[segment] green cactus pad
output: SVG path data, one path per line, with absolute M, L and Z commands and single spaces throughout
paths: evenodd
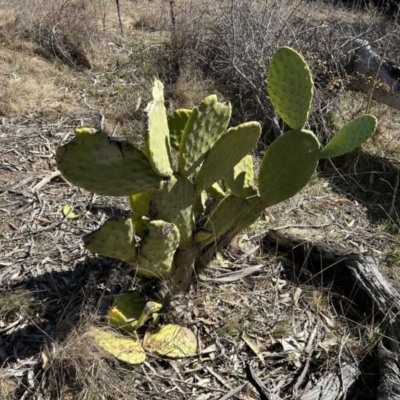
M 252 188 L 254 184 L 254 171 L 253 160 L 251 155 L 247 155 L 232 169 L 230 173 L 226 176 L 225 181 L 228 187 L 231 191 L 236 197 L 245 197 L 247 189 Z
M 196 220 L 200 219 L 199 218 L 203 213 L 206 207 L 206 202 L 208 197 L 206 191 L 204 191 L 199 194 L 196 197 L 194 205 L 194 219 Z
M 190 241 L 193 233 L 195 221 L 194 220 L 194 209 L 196 194 L 192 183 L 178 174 L 174 174 L 171 178 L 169 182 L 164 184 L 163 188 L 154 191 L 150 205 L 150 216 L 154 219 L 160 219 L 172 223 L 178 227 L 180 234 L 180 239 L 183 244 Z
M 150 218 L 144 217 L 141 218 L 131 218 L 132 223 L 134 226 L 134 235 L 138 236 L 141 240 L 142 239 L 146 237 L 148 233 L 148 229 L 147 225 Z
M 215 183 L 207 189 L 207 191 L 214 200 L 222 200 L 226 195 L 225 191 L 224 191 L 218 183 Z
M 229 122 L 231 114 L 231 105 L 218 102 L 216 95 L 210 95 L 203 100 L 199 108 L 194 108 L 185 126 L 180 145 L 180 151 L 178 159 L 178 171 L 182 176 L 187 177 L 199 166 L 206 156 L 208 152 L 213 146 L 225 130 Z
M 139 219 L 148 214 L 149 209 L 149 205 L 153 190 L 149 190 L 141 193 L 139 193 L 129 196 L 130 204 L 132 212 L 135 218 Z
M 233 226 L 235 221 L 235 217 L 242 212 L 242 208 L 244 203 L 244 199 L 239 199 L 232 195 L 228 195 L 219 202 L 207 220 L 203 227 L 207 232 L 212 232 L 212 236 L 205 236 L 205 241 L 201 242 L 202 245 L 206 245 L 215 241 L 229 230 Z M 197 236 L 198 241 L 199 236 Z
M 140 251 L 136 266 L 136 270 L 140 275 L 149 276 L 160 278 L 164 278 L 168 276 L 171 271 L 175 252 L 179 245 L 180 238 L 178 229 L 174 224 L 159 220 L 153 220 L 148 223 L 149 234 L 144 240 L 142 245 Z
M 248 227 L 256 221 L 261 214 L 265 207 L 261 199 L 258 195 L 256 190 L 251 189 L 251 194 L 247 197 L 238 198 L 231 194 L 224 198 L 215 208 L 209 217 L 203 228 L 203 231 L 196 233 L 196 241 L 199 242 L 201 247 L 203 247 L 215 241 L 230 231 L 237 232 Z M 208 235 L 207 232 L 213 233 Z
M 247 195 L 245 204 L 243 208 L 243 212 L 240 214 L 235 222 L 234 227 L 235 234 L 247 228 L 255 222 L 260 216 L 264 210 L 265 206 L 262 201 L 256 190 L 251 188 L 246 188 Z
M 84 236 L 83 240 L 86 248 L 94 253 L 97 253 L 103 256 L 118 259 L 130 263 L 134 263 L 136 259 L 135 239 L 132 219 L 121 217 L 114 219 L 110 219 L 105 222 L 101 228 Z
M 322 158 L 330 158 L 339 156 L 347 153 L 359 146 L 371 137 L 375 130 L 377 125 L 377 119 L 373 116 L 368 114 L 359 117 L 353 120 L 338 131 L 335 135 L 321 151 L 319 156 Z
M 163 85 L 159 80 L 155 79 L 153 84 L 152 93 L 153 99 L 148 105 L 146 109 L 148 120 L 148 128 L 145 137 L 145 144 L 142 150 L 143 152 L 148 158 L 155 172 L 156 172 L 161 176 L 170 176 L 172 173 L 170 149 L 168 125 L 166 111 L 164 104 Z
M 214 183 L 228 175 L 231 169 L 246 155 L 251 151 L 256 144 L 261 133 L 261 125 L 257 122 L 247 122 L 234 128 L 230 128 L 225 134 L 221 136 L 209 152 L 199 172 L 196 177 L 195 186 L 198 193 L 210 187 Z
M 121 196 L 139 193 L 159 186 L 164 179 L 154 171 L 145 155 L 131 144 L 125 141 L 120 142 L 110 139 L 106 132 L 100 131 L 93 134 L 85 131 L 76 134 L 75 138 L 65 145 L 58 148 L 56 152 L 57 168 L 68 181 L 88 191 L 102 195 Z
M 162 303 L 156 300 L 147 301 L 138 291 L 128 291 L 128 292 L 115 296 L 114 305 L 108 310 L 105 322 L 113 326 L 124 330 L 128 332 L 132 332 L 138 329 L 153 315 L 163 307 Z
M 319 158 L 319 142 L 313 133 L 305 130 L 300 131 L 289 131 L 285 133 L 270 145 L 265 154 L 261 163 L 258 179 L 259 189 L 260 195 L 266 206 L 271 206 L 292 197 L 306 185 L 315 171 Z
M 305 126 L 311 106 L 311 102 L 313 95 L 313 84 L 311 74 L 306 62 L 299 53 L 292 49 L 287 47 L 282 47 L 277 50 L 271 61 L 267 82 L 268 86 L 268 92 L 273 106 L 285 123 L 295 130 L 301 130 Z
M 170 139 L 170 144 L 175 150 L 179 151 L 180 147 L 181 140 L 186 124 L 191 114 L 192 110 L 188 109 L 178 109 L 173 113 L 168 115 L 167 120 L 168 118 L 168 123 Z
M 146 304 L 146 299 L 137 291 L 128 291 L 128 292 L 115 296 L 114 305 L 108 310 L 105 322 L 115 327 L 120 328 L 131 333 L 135 330 L 136 324 L 142 314 Z

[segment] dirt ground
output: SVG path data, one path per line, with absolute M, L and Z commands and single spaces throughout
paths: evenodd
M 128 200 L 94 195 L 71 185 L 58 174 L 54 158 L 57 147 L 73 138 L 75 128 L 82 126 L 98 127 L 101 116 L 99 109 L 105 110 L 107 129 L 117 137 L 134 135 L 137 140 L 142 128 L 140 113 L 147 99 L 125 94 L 133 91 L 134 82 L 120 83 L 121 88 L 100 95 L 107 72 L 66 70 L 57 62 L 46 60 L 27 47 L 13 48 L 3 42 L 0 46 L 0 80 L 2 87 L 0 132 L 0 399 L 199 399 L 259 399 L 259 395 L 246 376 L 246 365 L 250 366 L 271 393 L 286 399 L 298 398 L 326 376 L 353 365 L 359 369 L 357 384 L 358 399 L 374 399 L 379 375 L 375 347 L 382 334 L 380 321 L 375 321 L 373 311 L 360 309 L 334 287 L 307 271 L 307 256 L 300 263 L 263 239 L 270 229 L 299 237 L 306 243 L 322 242 L 351 252 L 373 255 L 395 288 L 400 277 L 399 226 L 400 201 L 397 196 L 399 177 L 396 114 L 375 106 L 380 115 L 380 129 L 374 141 L 365 146 L 354 164 L 354 154 L 337 161 L 322 163 L 307 188 L 290 200 L 268 209 L 256 224 L 237 238 L 231 246 L 219 253 L 208 269 L 199 273 L 189 293 L 174 300 L 172 311 L 161 315 L 161 322 L 175 322 L 192 329 L 198 339 L 199 353 L 191 358 L 172 360 L 148 354 L 145 364 L 133 366 L 118 362 L 94 344 L 90 331 L 91 326 L 100 325 L 114 295 L 134 289 L 150 296 L 155 282 L 137 278 L 126 264 L 91 254 L 83 246 L 82 235 L 96 229 L 109 217 L 128 214 Z M 118 111 L 112 100 L 119 89 L 132 106 Z M 84 81 L 100 83 L 99 92 L 84 92 L 81 86 Z M 64 206 L 72 206 L 79 217 L 70 220 L 61 213 Z M 150 89 L 150 81 L 140 78 L 138 92 Z M 120 124 L 121 116 L 132 116 L 128 125 Z M 141 338 L 147 333 L 148 325 L 138 331 Z M 194 92 L 193 99 L 199 97 L 203 87 Z M 118 20 L 113 19 L 114 28 L 118 31 Z M 126 18 L 125 25 L 135 24 Z M 120 48 L 116 56 L 124 57 Z

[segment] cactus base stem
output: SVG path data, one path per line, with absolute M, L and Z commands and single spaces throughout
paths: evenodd
M 171 274 L 160 284 L 162 285 L 160 293 L 164 306 L 170 302 L 173 297 L 179 294 L 186 293 L 191 285 L 195 269 L 195 262 L 199 256 L 200 252 L 200 247 L 196 244 L 193 245 L 177 250 L 174 257 L 174 263 Z

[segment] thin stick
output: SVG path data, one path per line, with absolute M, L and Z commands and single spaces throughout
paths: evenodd
M 305 350 L 307 356 L 304 368 L 302 372 L 298 378 L 296 383 L 293 388 L 293 395 L 294 399 L 296 399 L 298 395 L 298 390 L 301 385 L 302 384 L 307 373 L 309 369 L 312 351 L 311 350 L 318 328 L 318 324 L 316 324 L 312 332 L 309 337 Z
M 117 11 L 119 23 L 121 34 L 122 38 L 124 36 L 123 27 L 121 18 L 120 5 L 119 0 L 116 0 Z
M 245 387 L 247 383 L 245 383 L 238 387 L 234 389 L 233 389 L 225 395 L 218 400 L 227 400 L 229 399 L 238 393 Z
M 39 190 L 53 179 L 61 175 L 61 172 L 57 170 L 48 175 L 44 178 L 36 185 L 31 189 L 34 192 Z
M 395 205 L 397 196 L 397 194 L 399 186 L 399 176 L 400 172 L 398 171 L 397 170 L 396 181 L 393 195 L 391 207 L 389 212 L 389 216 L 392 217 L 395 209 Z

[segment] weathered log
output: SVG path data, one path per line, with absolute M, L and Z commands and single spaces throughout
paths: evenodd
M 305 265 L 314 275 L 325 281 L 332 282 L 334 286 L 345 292 L 348 298 L 359 307 L 362 315 L 364 310 L 371 310 L 375 313 L 374 318 L 386 327 L 378 346 L 378 353 L 380 372 L 380 380 L 377 392 L 377 400 L 400 400 L 400 295 L 380 272 L 378 266 L 380 261 L 373 256 L 352 252 L 339 247 L 320 242 L 311 242 L 295 236 L 288 231 L 282 232 L 269 229 L 264 239 L 264 245 L 278 247 L 279 250 L 290 254 L 292 259 L 304 268 Z M 301 400 L 312 400 L 318 398 L 335 398 L 340 399 L 345 392 L 341 384 L 341 393 L 336 392 L 337 397 L 329 397 L 336 385 L 329 386 L 329 381 L 335 382 L 339 373 L 343 383 L 343 371 L 339 372 L 335 376 L 328 376 L 316 387 L 301 396 Z M 348 375 L 346 371 L 347 383 L 351 387 L 351 375 L 356 381 L 356 373 Z M 321 397 L 321 391 L 327 391 Z
M 307 391 L 300 396 L 297 400 L 318 400 L 322 399 L 327 400 L 337 400 L 344 396 L 347 397 L 354 391 L 354 386 L 356 385 L 356 381 L 359 375 L 359 371 L 357 367 L 353 365 L 344 365 L 340 371 L 329 374 L 319 381 L 311 390 Z
M 350 55 L 350 60 L 346 69 L 349 74 L 350 80 L 348 87 L 350 90 L 359 91 L 369 94 L 373 87 L 372 98 L 377 101 L 399 110 L 400 110 L 400 68 L 390 61 L 382 60 L 379 54 L 373 50 L 368 41 L 356 38 L 343 38 L 342 50 L 346 52 Z

